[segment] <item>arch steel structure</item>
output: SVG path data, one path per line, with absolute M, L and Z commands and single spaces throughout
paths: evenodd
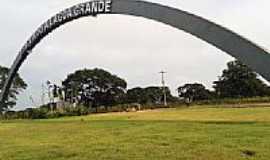
M 4 102 L 7 100 L 10 87 L 17 72 L 32 50 L 39 42 L 51 32 L 64 24 L 79 18 L 89 16 L 96 16 L 100 14 L 118 14 L 136 16 L 154 20 L 171 26 L 184 31 L 205 41 L 232 56 L 239 60 L 247 65 L 270 82 L 270 71 L 268 68 L 270 64 L 270 54 L 265 50 L 254 43 L 227 29 L 210 21 L 196 15 L 174 8 L 155 3 L 138 0 L 95 0 L 90 2 L 81 3 L 66 9 L 57 14 L 41 25 L 33 35 L 28 40 L 19 52 L 19 53 L 12 65 L 7 79 L 2 90 L 0 100 L 0 105 L 4 105 Z

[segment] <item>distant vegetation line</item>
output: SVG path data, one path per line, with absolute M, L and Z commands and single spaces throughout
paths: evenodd
M 9 96 L 9 100 L 1 108 L 2 117 L 7 118 L 52 118 L 64 116 L 84 115 L 93 113 L 106 112 L 112 112 L 133 111 L 147 109 L 162 108 L 165 96 L 169 104 L 178 106 L 184 104 L 188 106 L 194 104 L 231 104 L 254 103 L 266 103 L 270 102 L 270 88 L 258 78 L 258 75 L 245 65 L 238 61 L 232 61 L 227 64 L 227 68 L 223 70 L 217 81 L 213 82 L 213 91 L 208 90 L 203 84 L 197 83 L 189 83 L 178 87 L 178 97 L 173 96 L 168 87 L 152 86 L 144 88 L 138 87 L 127 90 L 127 82 L 122 78 L 102 69 L 86 69 L 78 70 L 73 73 L 69 74 L 60 86 L 48 81 L 47 84 L 47 94 L 49 98 L 49 103 L 34 109 L 30 108 L 23 111 L 14 112 L 10 110 L 16 103 L 16 96 L 28 86 L 18 74 L 14 82 Z M 8 68 L 0 67 L 0 88 L 3 87 L 4 82 L 8 72 Z

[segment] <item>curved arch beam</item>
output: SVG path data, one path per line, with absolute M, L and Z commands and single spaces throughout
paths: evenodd
M 39 27 L 38 29 L 30 38 L 20 51 L 12 66 L 7 79 L 1 93 L 0 101 L 2 106 L 7 99 L 9 90 L 15 75 L 18 71 L 20 67 L 32 50 L 44 37 L 57 28 L 66 23 L 79 18 L 87 16 L 95 16 L 99 14 L 118 14 L 138 16 L 158 21 L 187 32 L 213 45 L 246 64 L 266 79 L 270 81 L 270 70 L 268 69 L 270 62 L 270 55 L 267 51 L 248 40 L 229 30 L 221 26 L 207 20 L 203 18 L 181 10 L 154 3 L 146 2 L 138 0 L 96 0 L 79 4 L 65 10 L 57 14 Z

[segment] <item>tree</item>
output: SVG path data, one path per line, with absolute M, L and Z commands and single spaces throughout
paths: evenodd
M 71 101 L 75 98 L 80 103 L 86 106 L 93 106 L 95 107 L 103 105 L 105 106 L 109 106 L 121 103 L 123 100 L 127 85 L 126 81 L 102 69 L 97 69 L 97 68 L 92 70 L 90 69 L 79 70 L 67 76 L 67 77 L 63 82 L 63 87 L 65 92 L 66 98 Z
M 161 103 L 164 99 L 164 97 L 163 88 L 154 86 L 151 86 L 146 88 L 142 88 L 136 87 L 138 88 L 129 89 L 127 92 L 127 102 L 130 103 L 137 103 L 144 104 L 149 103 L 154 104 Z M 172 96 L 170 91 L 168 87 L 165 88 L 167 99 L 169 102 L 174 100 L 174 97 Z
M 215 91 L 219 97 L 224 98 L 236 98 L 247 97 L 262 96 L 269 95 L 269 90 L 267 86 L 259 79 L 258 78 L 257 74 L 244 64 L 239 61 L 235 60 L 237 61 L 232 61 L 227 64 L 227 69 L 223 70 L 221 77 L 219 77 L 219 80 L 214 82 L 214 86 Z
M 163 88 L 159 87 L 151 86 L 152 87 L 148 87 L 144 89 L 145 91 L 145 95 L 147 98 L 147 103 L 152 103 L 156 104 L 161 103 L 164 97 Z M 170 93 L 168 93 L 168 88 L 166 88 L 166 92 L 168 97 L 170 96 Z
M 9 91 L 8 99 L 3 106 L 0 106 L 0 112 L 3 111 L 8 110 L 10 108 L 14 107 L 16 104 L 17 97 L 19 94 L 21 92 L 27 88 L 27 84 L 24 81 L 19 75 L 20 74 L 16 74 L 13 82 Z M 8 68 L 1 66 L 0 67 L 0 93 L 4 85 L 4 84 L 8 76 L 9 70 Z
M 137 87 L 135 88 L 130 89 L 127 91 L 126 98 L 126 102 L 129 103 L 134 103 L 145 104 L 147 101 L 147 97 L 145 95 L 145 90 L 143 88 Z
M 211 92 L 202 84 L 196 83 L 192 83 L 194 84 L 186 84 L 177 88 L 179 97 L 184 98 L 190 102 L 200 100 L 206 100 L 211 98 Z

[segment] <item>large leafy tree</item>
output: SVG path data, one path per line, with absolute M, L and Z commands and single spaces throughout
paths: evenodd
M 8 99 L 1 107 L 0 105 L 0 112 L 3 111 L 7 110 L 7 109 L 11 108 L 16 105 L 17 96 L 18 96 L 20 92 L 21 92 L 27 88 L 27 84 L 25 82 L 19 75 L 20 74 L 16 74 L 15 78 L 12 84 L 9 92 Z M 9 71 L 9 69 L 5 67 L 1 66 L 0 67 L 0 93 L 2 89 L 7 78 Z
M 232 61 L 227 64 L 227 69 L 223 70 L 221 77 L 219 77 L 219 80 L 214 82 L 214 87 L 218 96 L 222 98 L 246 97 L 261 96 L 269 95 L 269 88 L 259 79 L 258 78 L 257 74 L 244 64 L 239 61 L 235 60 L 237 61 Z
M 190 101 L 190 102 L 193 101 L 202 100 L 206 100 L 211 98 L 211 92 L 202 84 L 196 83 L 192 83 L 194 84 L 186 84 L 177 88 L 179 97 L 184 98 Z
M 164 97 L 164 95 L 163 88 L 159 87 L 152 86 L 145 88 L 145 95 L 147 98 L 147 102 L 150 103 L 161 103 L 163 101 Z M 171 96 L 171 94 L 169 88 L 166 87 L 165 89 L 166 95 L 168 99 L 168 102 Z
M 137 87 L 135 88 L 130 89 L 127 91 L 126 98 L 126 102 L 129 103 L 138 103 L 143 104 L 147 102 L 147 97 L 145 95 L 145 90 L 143 88 Z
M 114 105 L 122 102 L 126 90 L 127 84 L 125 80 L 118 77 L 102 69 L 97 69 L 97 68 L 92 70 L 88 69 L 79 70 L 67 76 L 67 77 L 63 82 L 63 87 L 65 91 L 66 96 L 66 100 L 72 100 L 76 99 L 82 104 L 86 106 L 93 106 L 95 107 L 103 105 L 106 106 Z
M 163 88 L 154 86 L 149 86 L 151 87 L 143 88 L 138 88 L 140 87 L 129 89 L 127 92 L 127 102 L 130 103 L 138 103 L 142 104 L 151 103 L 160 103 L 163 101 L 164 97 L 164 95 Z M 165 88 L 167 99 L 169 102 L 174 100 L 174 98 L 171 94 L 170 89 L 167 87 Z

